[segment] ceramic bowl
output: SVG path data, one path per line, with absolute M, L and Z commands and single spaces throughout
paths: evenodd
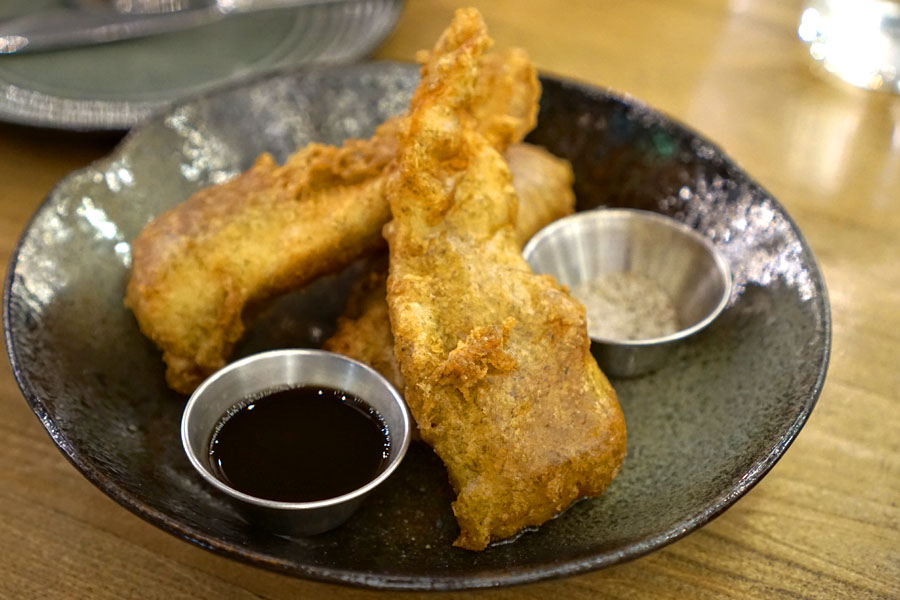
M 810 247 L 782 205 L 708 140 L 634 99 L 572 81 L 544 76 L 539 123 L 527 139 L 572 162 L 578 211 L 602 206 L 639 208 L 666 215 L 705 235 L 727 258 L 733 277 L 732 303 L 711 325 L 679 346 L 663 367 L 646 377 L 613 380 L 628 426 L 628 449 L 622 470 L 601 498 L 580 502 L 557 518 L 507 544 L 472 553 L 452 546 L 458 531 L 451 507 L 453 496 L 444 467 L 428 447 L 413 443 L 399 468 L 342 527 L 316 536 L 290 539 L 255 529 L 245 521 L 233 499 L 209 487 L 187 460 L 179 442 L 179 425 L 186 398 L 167 390 L 160 354 L 142 334 L 122 301 L 129 268 L 130 242 L 147 222 L 197 190 L 248 168 L 263 150 L 282 160 L 299 145 L 370 135 L 379 122 L 404 110 L 419 77 L 413 64 L 377 63 L 335 68 L 275 73 L 174 106 L 131 133 L 110 156 L 72 174 L 59 183 L 25 228 L 9 266 L 3 309 L 7 351 L 23 395 L 59 450 L 95 485 L 135 514 L 189 542 L 239 560 L 302 577 L 375 588 L 427 590 L 494 587 L 578 573 L 636 558 L 681 538 L 723 512 L 764 476 L 796 437 L 816 403 L 826 373 L 832 326 L 824 282 Z M 233 358 L 278 348 L 317 347 L 333 332 L 351 286 L 366 266 L 359 262 L 267 307 L 258 314 Z

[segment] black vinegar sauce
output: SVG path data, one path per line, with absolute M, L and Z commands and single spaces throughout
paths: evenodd
M 340 496 L 365 485 L 376 477 L 386 462 L 390 447 L 390 435 L 380 415 L 358 398 L 341 390 L 316 386 L 307 386 L 275 392 L 245 403 L 224 417 L 215 429 L 210 442 L 210 463 L 217 477 L 233 488 L 255 497 L 286 502 L 311 502 Z

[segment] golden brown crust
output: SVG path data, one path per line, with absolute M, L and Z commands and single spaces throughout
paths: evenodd
M 515 235 L 521 247 L 540 229 L 553 221 L 573 213 L 575 205 L 575 196 L 572 188 L 574 177 L 570 163 L 563 159 L 557 157 L 542 147 L 523 143 L 511 145 L 504 155 L 519 202 L 518 216 L 515 225 Z
M 351 292 L 346 311 L 338 320 L 336 333 L 323 343 L 323 349 L 343 354 L 367 364 L 383 375 L 401 392 L 404 388 L 404 383 L 393 349 L 394 342 L 390 327 L 386 297 L 387 261 L 384 262 L 365 275 Z
M 188 394 L 206 376 L 223 365 L 243 330 L 242 314 L 246 306 L 301 285 L 383 245 L 380 229 L 391 216 L 383 195 L 383 170 L 396 151 L 396 134 L 403 121 L 396 118 L 383 125 L 371 140 L 352 140 L 340 148 L 313 144 L 293 155 L 284 166 L 277 166 L 269 155 L 263 155 L 249 171 L 221 185 L 203 189 L 181 205 L 156 218 L 132 244 L 133 266 L 124 301 L 134 311 L 143 332 L 163 349 L 169 387 Z
M 472 124 L 473 87 L 477 76 L 477 57 L 489 43 L 477 11 L 459 11 L 439 55 L 431 57 L 441 76 L 424 80 L 412 103 L 408 132 L 385 188 L 394 218 L 386 230 L 391 255 L 387 298 L 397 357 L 406 385 L 406 397 L 424 439 L 444 462 L 457 497 L 452 507 L 461 529 L 456 545 L 477 551 L 528 526 L 541 524 L 581 497 L 600 495 L 618 471 L 625 454 L 624 419 L 615 394 L 591 355 L 583 307 L 549 276 L 535 276 L 521 257 L 514 228 L 517 201 L 506 162 Z
M 396 154 L 398 137 L 408 122 L 403 116 L 388 120 L 369 140 L 349 140 L 338 148 L 314 143 L 298 151 L 280 167 L 265 153 L 249 171 L 225 183 L 203 189 L 147 226 L 132 244 L 133 265 L 124 302 L 134 313 L 141 329 L 163 351 L 168 385 L 179 392 L 190 393 L 205 377 L 224 365 L 244 329 L 243 317 L 246 307 L 303 285 L 314 278 L 344 266 L 361 255 L 384 246 L 381 229 L 391 216 L 383 191 L 385 167 Z M 476 125 L 501 148 L 525 135 L 534 125 L 536 101 L 540 93 L 536 73 L 521 51 L 482 56 L 484 81 L 478 86 L 485 103 Z
M 384 260 L 351 291 L 347 309 L 339 320 L 335 334 L 323 343 L 323 348 L 349 356 L 370 365 L 390 380 L 398 390 L 404 390 L 404 383 L 393 350 L 394 339 L 390 329 L 386 296 L 387 260 Z M 573 212 L 575 200 L 572 188 L 573 175 L 568 161 L 556 157 L 541 147 L 521 143 L 510 146 L 504 155 L 511 172 L 513 184 L 519 201 L 516 225 L 516 239 L 522 246 L 537 230 L 555 220 Z

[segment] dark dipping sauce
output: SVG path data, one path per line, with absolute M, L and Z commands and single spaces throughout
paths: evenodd
M 232 488 L 255 497 L 284 502 L 310 502 L 337 497 L 362 487 L 376 477 L 386 462 L 390 447 L 389 433 L 380 415 L 358 398 L 340 390 L 316 386 L 309 386 L 275 392 L 244 404 L 223 417 L 210 439 L 210 464 L 215 475 Z

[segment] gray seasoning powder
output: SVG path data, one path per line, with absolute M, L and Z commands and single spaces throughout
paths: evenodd
M 627 272 L 604 274 L 571 287 L 571 294 L 585 305 L 589 333 L 592 337 L 613 340 L 639 340 L 660 337 L 676 332 L 679 328 L 677 316 L 672 300 L 657 282 L 645 276 Z

